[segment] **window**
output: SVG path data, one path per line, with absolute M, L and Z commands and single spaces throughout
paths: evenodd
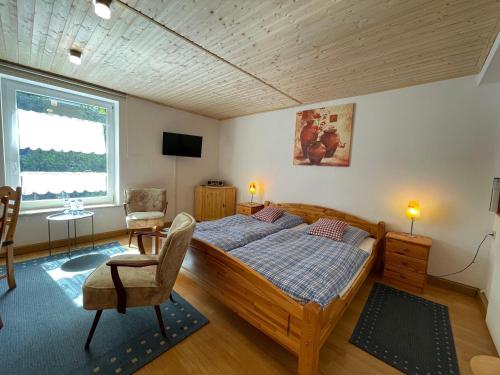
M 115 127 L 118 103 L 111 100 L 23 80 L 2 76 L 1 81 L 4 167 L 6 184 L 23 187 L 22 210 L 37 209 L 61 206 L 64 198 L 81 198 L 85 204 L 103 204 L 115 202 L 116 156 L 115 140 L 116 134 Z

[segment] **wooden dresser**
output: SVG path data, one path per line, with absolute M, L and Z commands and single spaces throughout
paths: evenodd
M 250 216 L 264 208 L 264 205 L 260 203 L 256 203 L 244 202 L 245 203 L 241 203 L 237 204 L 237 213 Z
M 384 259 L 384 281 L 392 284 L 421 292 L 424 288 L 426 283 L 429 252 L 432 245 L 432 238 L 421 236 L 410 237 L 407 233 L 387 232 L 386 239 Z
M 236 188 L 231 186 L 224 186 L 220 187 L 212 186 L 197 186 L 195 189 L 195 219 L 198 221 L 205 221 L 218 219 L 227 216 L 235 214 Z

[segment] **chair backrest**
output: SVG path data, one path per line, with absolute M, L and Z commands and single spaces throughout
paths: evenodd
M 0 189 L 0 197 L 6 197 L 8 200 L 7 209 L 6 216 L 7 214 L 5 225 L 7 226 L 2 230 L 6 230 L 3 240 L 8 241 L 13 241 L 17 223 L 19 214 L 22 192 L 22 188 L 18 186 L 15 190 L 9 186 L 2 186 Z
M 136 212 L 165 211 L 167 206 L 166 189 L 150 188 L 135 189 L 129 188 L 125 190 L 125 201 L 127 214 L 132 212 Z
M 164 242 L 159 254 L 156 278 L 157 283 L 167 288 L 172 289 L 183 261 L 191 240 L 195 228 L 196 222 L 192 216 L 184 212 L 177 215 L 172 224 L 169 230 L 167 238 Z
M 8 197 L 4 196 L 0 198 L 1 209 L 0 210 L 0 239 L 4 240 L 3 239 L 5 236 L 5 232 L 7 227 L 8 211 L 8 206 L 9 202 Z

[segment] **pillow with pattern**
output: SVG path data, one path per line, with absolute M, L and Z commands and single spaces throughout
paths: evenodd
M 366 238 L 372 235 L 371 234 L 359 228 L 349 225 L 343 233 L 342 242 L 352 245 L 356 247 L 359 247 L 365 238 Z
M 279 208 L 273 207 L 265 207 L 265 208 L 252 215 L 253 218 L 263 221 L 272 223 L 282 216 L 284 214 L 284 210 Z
M 301 224 L 305 223 L 304 219 L 301 217 L 297 215 L 291 214 L 287 212 L 283 212 L 285 213 L 275 221 L 274 224 L 279 226 L 282 229 L 287 229 L 295 227 Z
M 325 237 L 331 239 L 335 241 L 342 241 L 342 239 L 344 232 L 349 225 L 345 222 L 338 220 L 324 218 L 320 218 L 311 226 L 307 233 L 313 235 Z

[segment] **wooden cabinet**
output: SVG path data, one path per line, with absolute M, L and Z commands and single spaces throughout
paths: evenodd
M 237 206 L 237 213 L 250 216 L 264 208 L 264 205 L 260 203 L 255 203 L 245 202 L 243 203 L 239 203 Z
M 227 216 L 235 214 L 236 188 L 231 186 L 216 187 L 214 186 L 197 186 L 195 189 L 195 219 L 198 221 L 205 221 L 218 219 Z
M 432 245 L 432 239 L 422 236 L 416 236 L 412 237 L 405 233 L 388 232 L 386 236 L 386 242 L 384 258 L 384 281 L 418 291 L 423 291 L 427 277 L 427 268 L 430 249 Z

